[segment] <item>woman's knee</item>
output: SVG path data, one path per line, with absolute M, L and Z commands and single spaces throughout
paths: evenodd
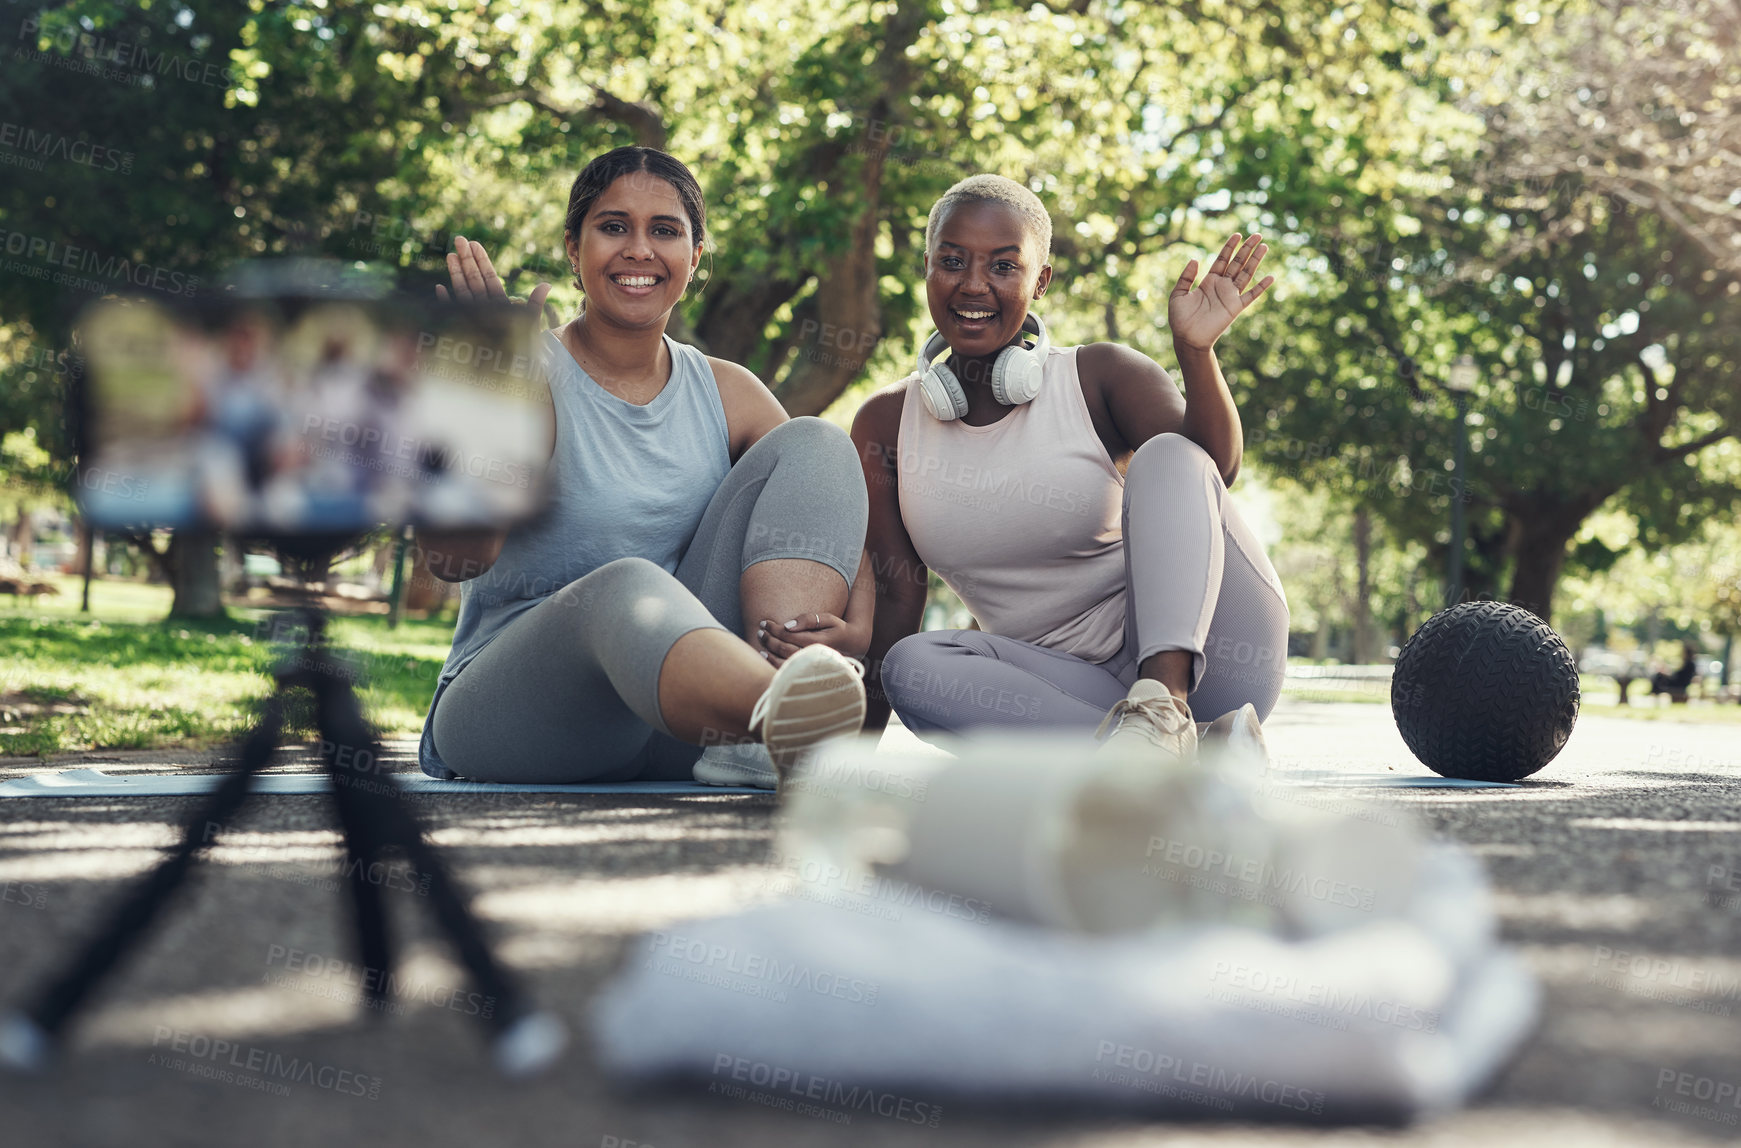
M 944 728 L 938 721 L 936 693 L 941 660 L 951 653 L 950 631 L 931 631 L 911 635 L 895 643 L 883 660 L 879 675 L 885 695 L 891 707 L 908 729 L 915 731 L 937 731 Z
M 816 416 L 798 416 L 789 419 L 770 430 L 766 437 L 772 437 L 784 443 L 826 444 L 842 442 L 851 450 L 850 435 L 833 423 Z M 828 449 L 824 444 L 818 449 Z
M 1217 482 L 1221 481 L 1219 471 L 1214 461 L 1200 445 L 1180 434 L 1169 432 L 1151 438 L 1139 447 L 1130 460 L 1126 476 L 1127 483 L 1143 483 L 1153 480 L 1168 484 L 1199 476 L 1213 476 Z
M 907 636 L 896 642 L 884 657 L 879 675 L 886 696 L 898 710 L 907 702 L 923 693 L 935 676 L 936 667 L 955 650 L 954 631 L 928 631 Z
M 847 432 L 829 421 L 813 416 L 801 416 L 789 419 L 770 430 L 755 445 L 756 449 L 766 445 L 771 449 L 778 449 L 783 456 L 794 454 L 818 457 L 825 461 L 842 464 L 855 473 L 860 471 L 856 450 Z
M 606 563 L 563 587 L 552 596 L 564 606 L 583 613 L 599 609 L 626 609 L 632 600 L 671 585 L 682 586 L 672 574 L 656 563 L 641 557 L 629 556 Z
M 846 431 L 832 423 L 814 416 L 803 416 L 790 419 L 771 430 L 755 446 L 760 447 L 771 441 L 770 449 L 777 451 L 782 470 L 795 465 L 807 475 L 807 481 L 839 488 L 840 492 L 868 503 L 857 449 Z
M 767 477 L 751 527 L 745 559 L 751 563 L 771 557 L 811 557 L 834 566 L 850 584 L 863 545 L 868 517 L 868 497 L 855 447 L 846 432 L 826 420 L 805 416 L 782 423 L 762 438 L 751 451 L 768 451 L 749 464 L 764 469 Z M 739 466 L 750 459 L 747 453 Z

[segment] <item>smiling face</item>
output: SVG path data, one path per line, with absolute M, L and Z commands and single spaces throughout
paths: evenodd
M 994 201 L 970 201 L 956 206 L 937 223 L 933 245 L 926 258 L 927 295 L 933 322 L 959 360 L 986 359 L 1019 339 L 1029 303 L 1043 294 L 1052 276 L 1037 241 L 1013 207 Z
M 661 327 L 682 296 L 702 254 L 678 191 L 666 180 L 648 172 L 632 172 L 619 177 L 590 205 L 577 232 L 569 232 L 565 242 L 571 262 L 577 263 L 590 317 L 629 328 Z

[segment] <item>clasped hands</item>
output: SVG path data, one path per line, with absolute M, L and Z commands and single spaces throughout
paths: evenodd
M 869 626 L 856 626 L 836 615 L 826 612 L 809 612 L 783 622 L 761 620 L 756 639 L 766 659 L 777 667 L 805 646 L 819 644 L 830 646 L 845 656 L 862 658 L 870 646 Z

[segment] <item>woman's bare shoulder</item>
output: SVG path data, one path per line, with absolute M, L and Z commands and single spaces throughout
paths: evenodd
M 730 456 L 734 462 L 751 445 L 787 418 L 786 412 L 772 392 L 753 372 L 739 364 L 713 356 L 705 356 L 714 377 L 726 417 L 730 442 Z
M 900 420 L 908 389 L 914 380 L 910 377 L 879 389 L 863 402 L 853 417 L 853 437 L 893 444 L 898 434 Z
M 762 392 L 771 394 L 765 384 L 749 369 L 737 363 L 721 358 L 709 355 L 705 358 L 722 393 L 729 390 L 736 394 Z

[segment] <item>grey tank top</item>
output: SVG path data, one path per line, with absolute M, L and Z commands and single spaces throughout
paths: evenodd
M 731 468 L 726 417 L 711 368 L 699 350 L 664 337 L 673 363 L 669 381 L 651 402 L 639 406 L 612 395 L 581 369 L 553 331 L 541 336 L 539 365 L 549 382 L 555 413 L 555 443 L 550 470 L 551 501 L 539 518 L 510 530 L 496 563 L 486 573 L 461 585 L 461 603 L 452 648 L 440 674 L 421 738 L 419 758 L 424 771 L 439 777 L 452 773 L 435 751 L 432 734 L 435 709 L 449 683 L 513 620 L 569 583 L 618 558 L 640 556 L 674 572 L 697 529 L 711 498 Z

